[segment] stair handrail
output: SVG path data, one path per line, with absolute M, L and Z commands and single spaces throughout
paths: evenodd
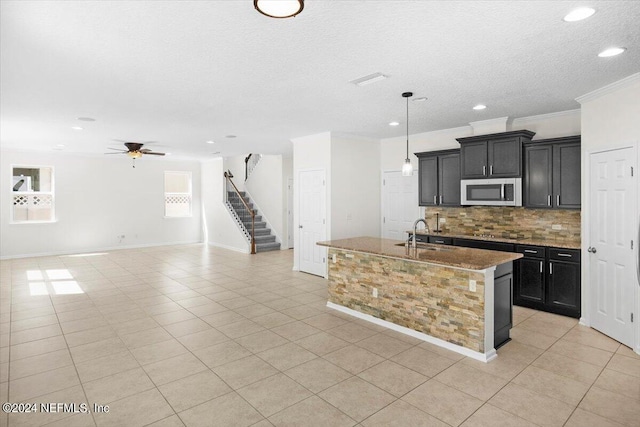
M 231 176 L 226 172 L 224 172 L 224 176 L 228 183 L 230 183 L 234 191 L 238 196 L 245 207 L 251 215 L 251 254 L 256 254 L 255 229 L 255 211 L 249 207 L 247 203 L 240 193 L 239 191 L 231 179 Z
M 260 160 L 261 160 L 262 155 L 260 154 L 250 153 L 245 159 L 245 181 L 247 181 L 249 177 L 250 176 Z

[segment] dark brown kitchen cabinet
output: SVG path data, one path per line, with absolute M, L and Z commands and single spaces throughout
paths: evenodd
M 517 281 L 514 293 L 514 304 L 528 306 L 532 308 L 541 308 L 545 302 L 546 253 L 546 249 L 542 247 L 517 245 L 515 250 L 525 256 L 517 262 Z
M 459 206 L 461 201 L 460 194 L 460 150 L 455 149 L 431 152 L 415 153 L 419 160 L 419 206 Z
M 524 202 L 525 207 L 538 208 L 554 208 L 579 209 L 581 205 L 581 161 L 580 136 L 569 137 L 535 141 L 524 145 L 524 180 L 523 184 Z
M 461 179 L 468 179 L 522 177 L 522 144 L 529 141 L 536 133 L 525 130 L 516 131 L 462 138 L 456 139 L 461 145 Z
M 580 254 L 579 250 L 574 250 L 555 248 L 547 248 L 535 246 L 517 245 L 516 250 L 525 256 L 516 263 L 517 276 L 513 304 L 550 312 L 578 318 L 581 312 L 581 303 Z

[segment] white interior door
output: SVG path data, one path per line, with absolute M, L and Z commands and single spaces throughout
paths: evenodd
M 591 326 L 596 329 L 628 346 L 633 347 L 634 337 L 634 326 L 631 317 L 634 310 L 638 285 L 636 274 L 636 261 L 638 232 L 637 177 L 632 176 L 632 167 L 637 170 L 635 163 L 636 154 L 633 147 L 590 154 L 590 181 L 590 246 L 588 259 L 590 275 Z
M 293 178 L 288 178 L 287 185 L 287 218 L 288 240 L 287 245 L 290 250 L 294 247 L 294 231 L 293 208 Z
M 418 175 L 416 170 L 411 177 L 404 177 L 401 172 L 397 171 L 383 172 L 382 201 L 382 237 L 391 239 L 402 240 L 406 240 L 407 236 L 406 232 L 412 228 L 415 220 L 420 217 L 420 209 L 418 205 Z
M 316 245 L 316 242 L 326 240 L 326 205 L 325 170 L 315 170 L 313 171 L 300 171 L 299 176 L 299 228 L 300 258 L 299 263 L 301 271 L 321 276 L 325 276 L 327 251 L 325 247 Z

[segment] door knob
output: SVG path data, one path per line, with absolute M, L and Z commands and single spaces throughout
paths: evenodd
M 299 225 L 299 229 L 302 229 L 304 227 L 301 225 Z
M 589 247 L 587 251 L 590 253 L 596 253 L 597 251 L 595 247 Z

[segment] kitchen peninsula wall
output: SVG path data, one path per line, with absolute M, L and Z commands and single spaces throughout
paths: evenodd
M 559 241 L 580 244 L 581 234 L 580 230 L 581 222 L 581 212 L 577 210 L 545 209 L 534 209 L 519 207 L 474 206 L 470 207 L 425 207 L 425 218 L 431 231 L 435 230 L 436 220 L 436 213 L 440 213 L 440 218 L 446 218 L 446 223 L 441 223 L 440 228 L 444 233 L 470 236 L 484 234 L 493 235 L 497 237 L 543 241 L 551 243 Z M 552 229 L 554 225 L 561 225 L 561 230 Z

